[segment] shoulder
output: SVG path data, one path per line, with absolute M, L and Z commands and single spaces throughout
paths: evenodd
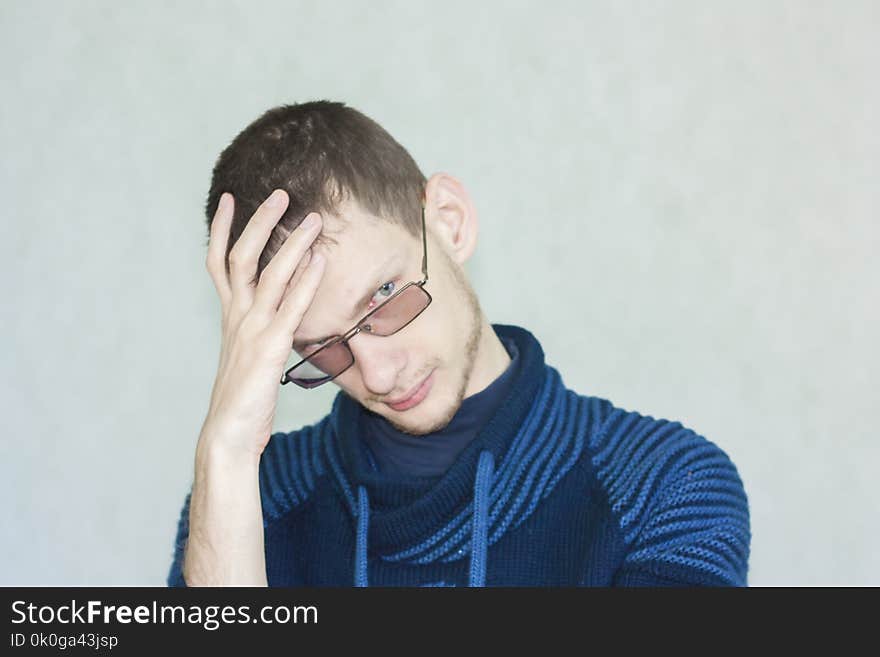
M 307 501 L 315 489 L 316 483 L 326 472 L 326 462 L 324 447 L 327 443 L 331 429 L 330 415 L 326 415 L 319 421 L 289 432 L 277 432 L 272 435 L 261 457 L 259 469 L 259 479 L 264 519 L 264 523 L 268 523 L 286 514 Z
M 622 576 L 637 579 L 655 577 L 687 584 L 745 585 L 751 539 L 748 501 L 739 472 L 727 453 L 719 446 L 680 422 L 655 418 L 615 407 L 608 415 L 599 431 L 592 436 L 590 452 L 596 476 L 606 493 L 627 549 Z

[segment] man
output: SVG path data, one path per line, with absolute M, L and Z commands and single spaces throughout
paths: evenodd
M 405 149 L 374 121 L 342 103 L 318 101 L 274 108 L 253 122 L 222 152 L 215 167 L 206 209 L 210 234 L 207 265 L 221 301 L 223 325 L 220 365 L 196 452 L 193 486 L 180 517 L 168 585 L 378 586 L 633 586 L 746 585 L 750 538 L 748 501 L 736 467 L 719 447 L 679 423 L 644 416 L 566 388 L 557 370 L 546 362 L 539 340 L 523 327 L 489 323 L 462 268 L 476 247 L 478 215 L 466 190 L 455 177 L 440 172 L 426 179 Z M 317 422 L 287 433 L 271 433 L 281 381 L 299 394 L 330 381 L 340 388 L 329 413 Z

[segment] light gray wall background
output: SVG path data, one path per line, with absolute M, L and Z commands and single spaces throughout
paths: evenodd
M 240 129 L 272 105 L 324 98 L 344 101 L 378 120 L 409 149 L 427 175 L 442 169 L 462 179 L 479 208 L 481 238 L 469 272 L 491 321 L 518 324 L 534 332 L 569 387 L 651 415 L 682 421 L 722 447 L 734 460 L 745 482 L 752 513 L 751 585 L 880 584 L 877 475 L 878 291 L 878 3 L 849 1 L 490 2 L 40 2 L 0 2 L 0 113 L 2 217 L 2 432 L 0 584 L 162 585 L 170 563 L 174 529 L 191 477 L 193 447 L 207 406 L 219 351 L 219 310 L 204 264 L 206 237 L 202 210 L 215 157 Z M 276 429 L 290 430 L 325 415 L 336 387 L 309 392 L 283 387 Z

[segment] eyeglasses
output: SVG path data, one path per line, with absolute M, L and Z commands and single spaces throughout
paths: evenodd
M 341 335 L 334 336 L 326 343 L 310 353 L 286 371 L 281 379 L 282 385 L 291 381 L 304 388 L 315 388 L 337 377 L 354 364 L 355 359 L 348 342 L 362 330 L 376 336 L 387 337 L 399 331 L 411 322 L 428 307 L 432 300 L 431 295 L 423 288 L 428 279 L 425 221 L 425 208 L 422 204 L 421 217 L 423 245 L 422 280 L 409 282 L 387 299 L 359 320 L 356 325 Z

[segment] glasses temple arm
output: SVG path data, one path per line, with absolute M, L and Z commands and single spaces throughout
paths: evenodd
M 423 279 L 426 283 L 428 279 L 427 266 L 427 252 L 426 239 L 425 216 L 425 207 L 423 203 L 421 211 L 422 230 L 423 244 L 423 256 L 422 271 L 424 279 Z

